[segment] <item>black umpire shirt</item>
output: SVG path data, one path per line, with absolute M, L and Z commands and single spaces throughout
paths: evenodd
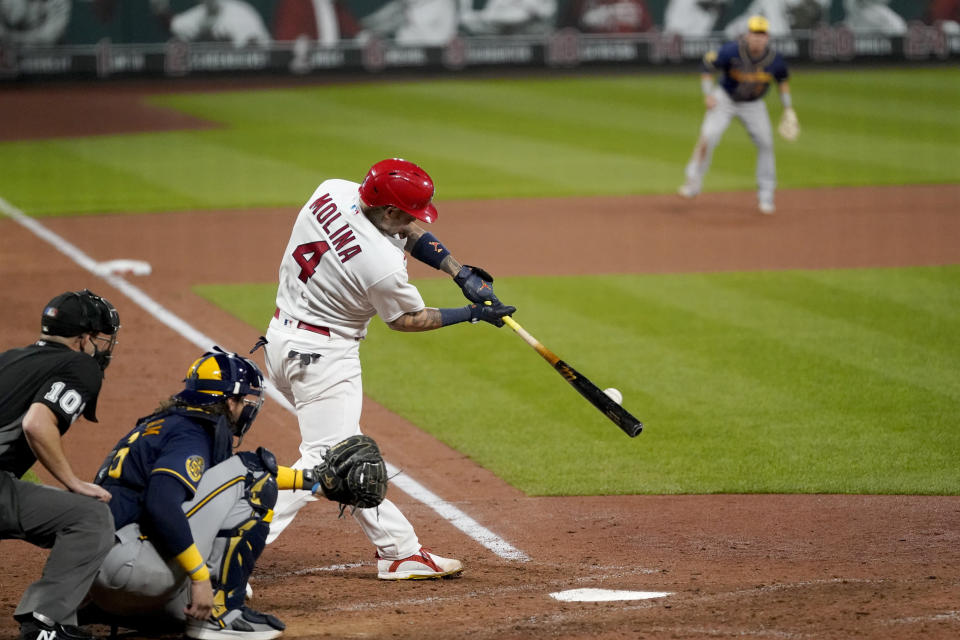
M 96 423 L 96 405 L 104 374 L 98 364 L 90 355 L 73 350 L 63 344 L 41 340 L 30 346 L 10 350 L 0 354 L 0 470 L 9 471 L 19 478 L 36 462 L 36 457 L 28 443 L 22 429 L 22 420 L 32 403 L 43 403 L 56 415 L 58 428 L 62 436 L 80 415 Z

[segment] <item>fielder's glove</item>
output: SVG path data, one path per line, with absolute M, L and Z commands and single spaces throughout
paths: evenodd
M 466 298 L 472 302 L 482 304 L 488 301 L 495 304 L 499 304 L 499 300 L 494 293 L 492 285 L 493 281 L 493 277 L 482 268 L 468 265 L 463 265 L 459 272 L 454 278 L 455 283 L 461 288 Z
M 788 108 L 783 111 L 778 127 L 779 134 L 786 140 L 793 143 L 798 138 L 800 131 L 800 127 L 797 116 L 793 108 Z
M 362 434 L 351 436 L 329 448 L 323 457 L 323 461 L 312 470 L 317 480 L 311 491 L 316 495 L 320 493 L 329 500 L 340 503 L 340 516 L 347 505 L 355 508 L 372 508 L 378 506 L 385 498 L 388 482 L 386 467 L 376 442 L 368 436 Z

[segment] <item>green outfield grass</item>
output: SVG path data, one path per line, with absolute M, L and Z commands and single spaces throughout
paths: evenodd
M 714 492 L 831 492 L 960 494 L 960 341 L 960 267 L 906 269 L 497 279 L 499 295 L 520 307 L 518 321 L 601 387 L 616 386 L 647 427 L 644 435 L 630 440 L 591 407 L 509 329 L 463 325 L 428 334 L 393 333 L 375 319 L 363 353 L 367 393 L 526 492 L 543 495 Z M 149 102 L 218 123 L 214 129 L 0 143 L 0 196 L 32 216 L 283 206 L 296 208 L 327 176 L 360 179 L 372 161 L 397 154 L 421 162 L 437 180 L 439 202 L 457 199 L 672 192 L 679 183 L 703 114 L 697 74 L 639 74 L 494 80 L 453 78 L 247 91 L 155 95 Z M 780 187 L 960 182 L 960 68 L 796 72 L 791 84 L 804 133 L 795 145 L 777 140 Z M 742 127 L 734 123 L 718 149 L 705 187 L 710 190 L 753 190 L 755 153 Z M 198 291 L 259 329 L 272 310 L 275 282 L 245 286 L 203 286 Z M 417 282 L 431 306 L 463 305 L 461 294 L 446 279 Z M 774 119 L 781 112 L 775 97 L 769 98 Z
M 703 110 L 697 74 L 658 75 L 640 73 L 623 75 L 485 80 L 447 78 L 428 81 L 390 81 L 269 90 L 167 94 L 150 97 L 152 105 L 179 110 L 222 125 L 216 129 L 0 143 L 0 195 L 33 216 L 299 205 L 322 179 L 330 176 L 360 179 L 373 160 L 401 154 L 426 166 L 438 184 L 438 201 L 457 199 L 672 192 L 682 180 L 682 170 L 697 135 Z M 800 70 L 791 81 L 804 134 L 793 145 L 777 140 L 779 178 L 781 187 L 960 182 L 960 68 L 914 69 L 860 69 L 848 72 Z M 710 190 L 753 189 L 755 152 L 742 127 L 733 125 L 718 149 L 705 186 Z M 776 97 L 768 97 L 776 120 L 781 110 Z
M 959 494 L 960 490 L 960 387 L 957 369 L 960 362 L 960 266 L 895 269 L 498 279 L 498 294 L 520 307 L 516 318 L 535 336 L 600 386 L 621 388 L 625 406 L 646 423 L 645 433 L 631 440 L 588 404 L 508 328 L 465 324 L 429 334 L 400 334 L 374 319 L 368 340 L 362 346 L 365 392 L 523 491 L 536 495 L 749 492 Z M 260 285 L 198 287 L 197 292 L 259 328 L 274 306 L 275 283 Z M 430 305 L 451 306 L 463 303 L 459 290 L 443 278 L 416 282 Z

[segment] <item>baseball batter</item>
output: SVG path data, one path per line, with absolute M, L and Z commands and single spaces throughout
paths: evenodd
M 493 293 L 491 277 L 483 269 L 459 264 L 441 242 L 413 221 L 432 223 L 438 215 L 432 201 L 435 186 L 429 175 L 413 162 L 389 158 L 373 165 L 361 184 L 336 178 L 321 183 L 298 214 L 280 264 L 276 311 L 266 334 L 266 371 L 271 382 L 296 408 L 301 433 L 300 458 L 292 467 L 299 469 L 315 466 L 328 446 L 360 432 L 362 393 L 359 347 L 371 319 L 378 314 L 390 328 L 400 331 L 427 331 L 466 321 L 503 325 L 502 316 L 513 314 L 516 308 L 502 304 Z M 353 515 L 378 552 L 378 578 L 388 580 L 441 577 L 461 573 L 463 563 L 424 550 L 411 524 L 391 501 L 386 499 L 377 509 L 357 509 Z M 418 290 L 408 281 L 405 253 L 451 275 L 472 304 L 459 308 L 427 308 Z M 292 492 L 279 496 L 268 540 L 274 540 L 313 496 L 305 492 Z
M 762 16 L 752 16 L 748 22 L 748 32 L 740 39 L 723 44 L 719 51 L 709 51 L 703 58 L 702 89 L 705 99 L 706 111 L 698 139 L 685 171 L 686 179 L 678 191 L 683 197 L 692 198 L 701 192 L 704 178 L 709 168 L 714 150 L 733 118 L 737 117 L 744 125 L 757 151 L 756 175 L 759 211 L 767 215 L 775 212 L 774 196 L 776 176 L 772 129 L 768 112 L 763 98 L 772 82 L 778 82 L 780 100 L 784 110 L 779 130 L 787 140 L 795 139 L 799 129 L 790 94 L 787 66 L 781 55 L 769 48 L 769 21 Z M 719 86 L 714 85 L 713 75 L 716 71 L 721 74 Z

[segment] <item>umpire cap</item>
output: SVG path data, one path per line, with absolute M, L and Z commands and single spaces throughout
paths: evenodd
M 46 335 L 73 337 L 86 333 L 98 332 L 109 335 L 115 335 L 120 326 L 118 313 L 112 304 L 87 289 L 79 291 L 67 291 L 53 298 L 44 308 L 41 319 L 41 332 Z

